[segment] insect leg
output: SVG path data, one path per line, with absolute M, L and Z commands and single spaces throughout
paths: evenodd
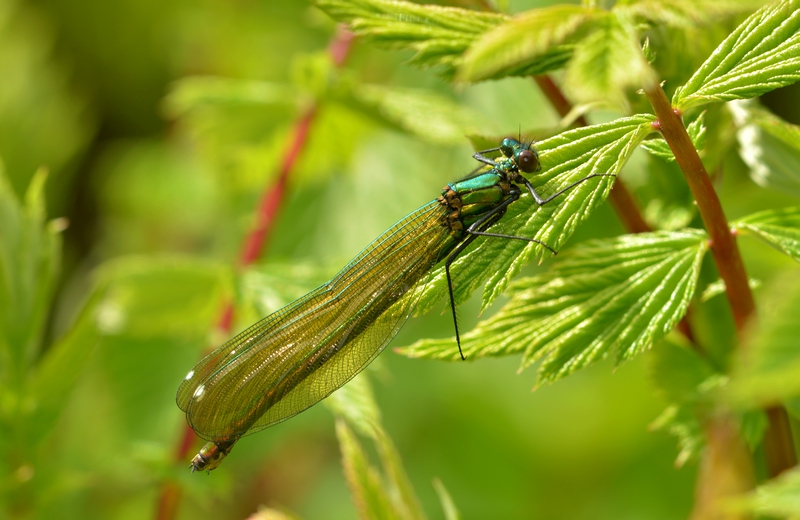
M 572 183 L 546 198 L 545 199 L 541 198 L 527 179 L 523 178 L 521 180 L 525 185 L 531 195 L 539 206 L 541 206 L 551 201 L 562 194 L 585 181 L 592 178 L 599 177 L 616 177 L 616 174 L 591 174 Z

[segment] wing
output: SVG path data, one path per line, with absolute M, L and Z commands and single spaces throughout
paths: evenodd
M 178 390 L 178 404 L 186 412 L 190 424 L 199 436 L 211 440 L 231 439 L 254 432 L 291 417 L 316 403 L 343 385 L 373 360 L 395 335 L 413 309 L 416 300 L 403 296 L 425 277 L 436 261 L 449 230 L 440 223 L 444 208 L 434 201 L 409 215 L 374 241 L 329 282 L 244 331 L 198 363 Z

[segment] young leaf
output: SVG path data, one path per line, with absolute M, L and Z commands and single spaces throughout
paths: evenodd
M 392 49 L 410 49 L 416 52 L 411 62 L 422 67 L 440 67 L 444 75 L 451 76 L 454 72 L 454 64 L 463 53 L 482 34 L 508 19 L 506 15 L 455 8 L 416 4 L 399 0 L 316 0 L 316 5 L 336 20 L 346 24 L 356 34 L 367 40 Z
M 537 143 L 543 171 L 535 173 L 531 181 L 539 194 L 545 197 L 591 174 L 617 174 L 627 161 L 635 148 L 652 129 L 654 118 L 648 115 L 639 115 L 602 124 L 571 130 Z M 613 182 L 613 177 L 594 177 L 579 184 L 541 208 L 524 192 L 520 200 L 510 205 L 505 216 L 492 228 L 492 232 L 515 236 L 534 238 L 557 250 L 562 246 L 582 221 L 605 199 Z M 465 301 L 476 289 L 485 284 L 483 296 L 483 308 L 488 307 L 505 289 L 510 279 L 535 256 L 550 257 L 550 253 L 540 245 L 520 240 L 480 237 L 475 242 L 476 246 L 468 248 L 451 267 L 456 302 Z M 447 290 L 444 267 L 440 266 L 432 272 L 429 284 L 420 284 L 415 291 L 415 296 L 422 292 L 416 314 L 427 312 L 445 296 Z
M 757 107 L 752 101 L 733 101 L 728 106 L 738 128 L 736 136 L 739 144 L 739 153 L 743 161 L 749 166 L 751 178 L 761 186 L 766 186 L 781 190 L 796 196 L 800 195 L 800 127 L 790 124 L 765 110 Z
M 46 222 L 44 187 L 48 172 L 39 170 L 32 179 L 25 196 L 24 204 L 20 203 L 8 181 L 0 163 L 0 387 L 5 387 L 14 392 L 19 391 L 38 360 L 41 342 L 51 302 L 52 293 L 60 265 L 61 247 L 61 233 L 65 226 L 63 220 Z
M 367 457 L 357 439 L 344 420 L 336 420 L 336 432 L 342 454 L 342 461 L 344 472 L 360 518 L 365 519 L 389 519 L 400 518 L 393 509 L 390 497 L 377 470 L 370 465 Z
M 604 10 L 579 6 L 559 5 L 527 11 L 490 31 L 484 35 L 466 52 L 460 65 L 457 77 L 462 81 L 473 82 L 513 75 L 543 74 L 551 70 L 563 67 L 564 63 L 571 57 L 572 45 L 568 43 L 571 37 L 587 23 L 608 15 Z
M 551 382 L 589 364 L 615 350 L 618 361 L 625 360 L 646 349 L 668 332 L 682 317 L 694 293 L 701 260 L 707 248 L 705 233 L 693 229 L 677 233 L 664 232 L 624 236 L 615 239 L 592 241 L 575 249 L 548 274 L 515 282 L 512 287 L 512 299 L 496 314 L 462 337 L 464 352 L 469 358 L 503 355 L 524 351 L 523 368 L 540 358 L 545 358 L 539 370 L 539 383 Z M 403 353 L 412 357 L 454 359 L 458 357 L 451 340 L 424 340 L 404 349 Z
M 751 232 L 758 236 L 796 260 L 800 262 L 800 207 L 791 207 L 778 210 L 767 210 L 750 215 L 733 223 L 733 229 L 738 232 L 747 231 Z
M 639 88 L 656 82 L 655 75 L 646 60 L 636 37 L 636 32 L 631 21 L 612 11 L 611 15 L 601 18 L 595 23 L 593 32 L 577 46 L 573 58 L 567 66 L 565 82 L 569 91 L 577 101 L 586 103 L 600 101 L 607 102 L 620 107 L 627 108 L 627 100 L 624 94 L 625 87 L 634 87 Z
M 800 77 L 800 0 L 785 0 L 777 4 L 767 6 L 750 16 L 725 39 L 683 87 L 677 88 L 671 104 L 683 112 L 690 107 L 712 102 L 752 98 L 777 88 L 796 82 Z

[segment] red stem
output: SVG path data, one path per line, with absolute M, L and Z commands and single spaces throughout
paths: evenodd
M 726 285 L 726 293 L 739 334 L 756 311 L 754 300 L 749 287 L 746 272 L 734 236 L 731 232 L 719 200 L 708 175 L 690 139 L 679 114 L 671 106 L 662 88 L 656 84 L 644 89 L 655 111 L 660 129 L 684 174 L 697 203 L 699 211 L 710 238 L 710 248 L 719 273 Z M 796 465 L 797 459 L 786 412 L 780 407 L 766 409 L 769 422 L 764 441 L 770 475 L 774 476 Z M 716 486 L 712 481 L 705 482 L 701 473 L 697 486 Z M 710 436 L 708 453 L 712 453 L 719 448 L 712 445 L 716 439 Z M 746 472 L 741 474 L 743 481 L 751 477 Z
M 661 86 L 655 85 L 655 87 L 644 89 L 655 110 L 660 130 L 671 149 L 684 174 L 698 206 L 699 211 L 710 238 L 710 248 L 721 277 L 726 285 L 726 291 L 737 329 L 741 332 L 750 317 L 755 314 L 755 306 L 739 251 L 718 198 L 708 175 L 691 141 L 681 118 L 672 108 Z
M 275 183 L 262 195 L 256 210 L 256 223 L 245 239 L 239 261 L 240 266 L 244 267 L 256 261 L 262 254 L 274 228 L 274 224 L 285 197 L 290 176 L 307 142 L 309 132 L 317 111 L 316 103 L 309 107 L 295 125 L 291 141 L 286 151 Z M 175 482 L 167 481 L 162 486 L 158 499 L 156 513 L 157 520 L 172 520 L 176 517 L 183 489 Z M 337 67 L 343 66 L 349 54 L 354 34 L 340 25 L 328 49 L 331 59 Z M 177 462 L 184 462 L 200 439 L 195 434 L 193 430 L 186 424 L 175 454 Z M 232 302 L 226 302 L 218 322 L 218 328 L 226 335 L 230 335 L 232 327 L 234 310 Z

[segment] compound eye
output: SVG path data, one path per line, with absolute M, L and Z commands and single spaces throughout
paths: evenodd
M 523 150 L 517 155 L 516 160 L 517 165 L 521 171 L 527 173 L 531 173 L 538 170 L 540 166 L 538 158 L 536 154 L 530 150 Z

